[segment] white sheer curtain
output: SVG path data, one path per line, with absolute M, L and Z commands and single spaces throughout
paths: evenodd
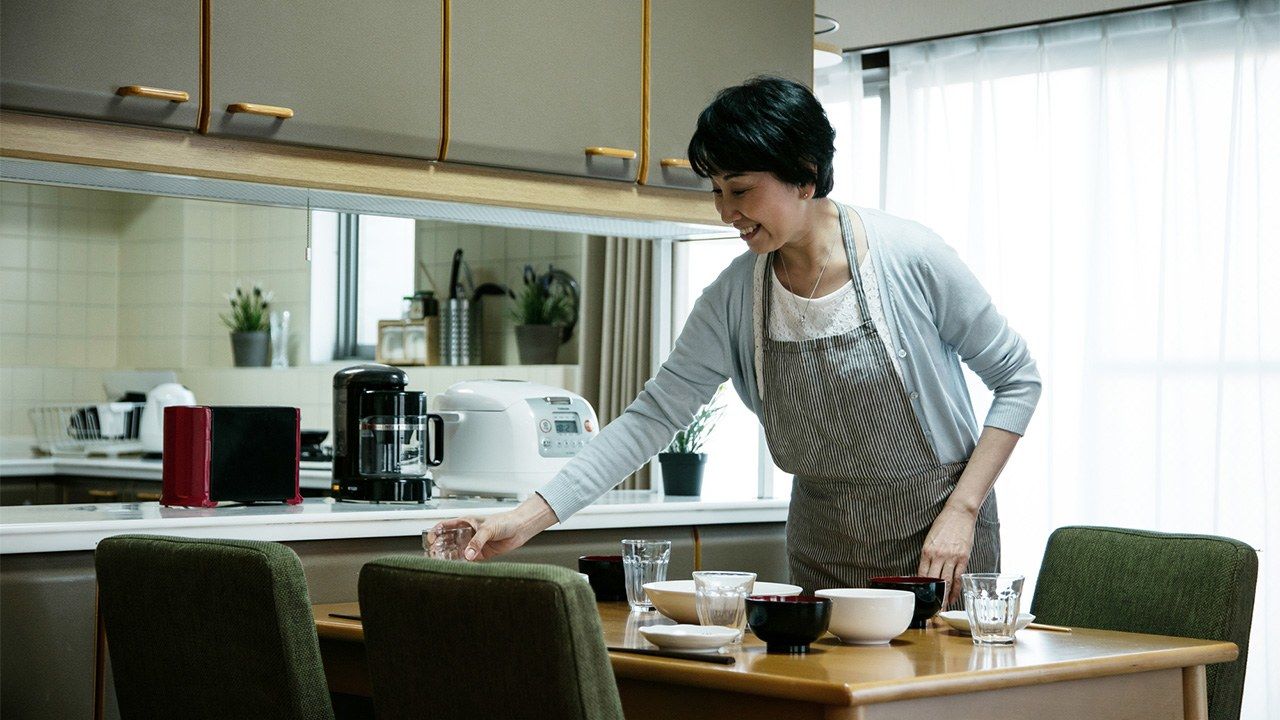
M 865 97 L 861 58 L 858 54 L 845 55 L 841 64 L 815 71 L 815 90 L 836 132 L 836 154 L 834 162 L 834 185 L 831 196 L 835 200 L 864 207 L 878 208 L 880 204 L 880 157 L 881 151 L 880 122 L 881 104 L 879 96 Z
M 892 48 L 886 210 L 930 225 L 959 250 L 1015 327 L 1027 338 L 1045 382 L 1036 417 L 999 483 L 1005 567 L 1035 577 L 1048 533 L 1062 524 L 1092 524 L 1229 535 L 1264 550 L 1280 543 L 1280 127 L 1280 2 L 1206 2 L 1030 29 Z M 1243 718 L 1263 718 L 1269 705 L 1280 704 L 1280 633 L 1271 619 L 1280 608 L 1280 552 L 1262 552 Z M 971 388 L 980 420 L 990 394 L 975 381 Z

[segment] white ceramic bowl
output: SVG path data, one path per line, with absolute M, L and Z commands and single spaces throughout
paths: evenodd
M 738 629 L 720 626 L 680 625 L 657 625 L 640 627 L 639 632 L 647 640 L 660 648 L 678 650 L 715 650 L 733 641 L 738 635 Z
M 959 631 L 966 633 L 970 633 L 970 623 L 966 612 L 962 610 L 944 611 L 937 616 L 953 628 Z M 1035 615 L 1028 613 L 1019 613 L 1015 627 L 1015 632 L 1023 629 L 1035 619 Z
M 659 612 L 679 623 L 699 624 L 695 602 L 695 582 L 691 579 L 665 581 L 646 583 L 644 587 L 647 595 Z M 750 594 L 787 595 L 798 595 L 802 591 L 799 586 L 779 583 L 756 581 Z
M 844 643 L 864 645 L 884 645 L 905 631 L 911 623 L 915 605 L 915 594 L 908 591 L 887 589 L 840 588 L 816 591 L 815 595 L 832 600 L 831 618 L 828 630 Z

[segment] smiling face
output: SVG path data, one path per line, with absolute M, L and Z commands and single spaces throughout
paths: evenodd
M 735 227 L 750 250 L 758 255 L 774 251 L 806 234 L 808 196 L 812 195 L 812 185 L 802 188 L 782 181 L 769 172 L 744 172 L 715 175 L 711 177 L 716 208 L 724 222 Z

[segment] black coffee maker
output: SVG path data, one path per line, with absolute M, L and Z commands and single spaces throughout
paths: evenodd
M 332 491 L 337 500 L 363 502 L 425 502 L 431 498 L 430 480 L 427 476 L 427 467 L 439 465 L 443 457 L 443 421 L 440 416 L 427 414 L 425 392 L 405 390 L 407 376 L 402 370 L 382 364 L 364 364 L 343 369 L 334 375 L 334 447 Z

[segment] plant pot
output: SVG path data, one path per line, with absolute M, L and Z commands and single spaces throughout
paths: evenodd
M 557 325 L 527 325 L 516 325 L 517 348 L 520 364 L 556 364 L 558 350 L 562 342 L 563 328 Z
M 700 496 L 706 457 L 706 453 L 659 453 L 665 496 Z
M 250 331 L 248 332 L 231 332 L 231 338 L 234 366 L 239 367 L 265 367 L 269 365 L 269 333 L 265 331 Z

